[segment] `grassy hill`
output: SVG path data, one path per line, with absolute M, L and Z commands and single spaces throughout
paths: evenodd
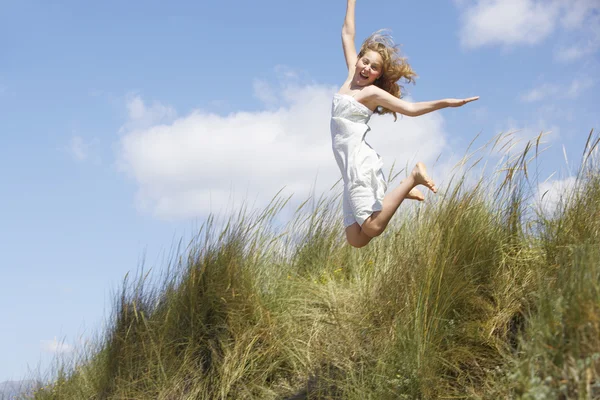
M 600 169 L 596 138 L 591 132 L 574 189 L 563 193 L 554 213 L 542 213 L 531 205 L 531 188 L 537 186 L 529 163 L 538 156 L 535 141 L 521 155 L 507 162 L 494 177 L 474 180 L 461 171 L 443 191 L 416 207 L 406 207 L 386 232 L 361 250 L 345 245 L 338 199 L 323 199 L 315 204 L 305 203 L 287 226 L 279 228 L 272 222 L 287 202 L 279 197 L 263 212 L 241 212 L 216 231 L 216 220 L 209 218 L 194 242 L 179 251 L 157 284 L 144 278 L 126 279 L 121 293 L 116 297 L 109 329 L 73 363 L 65 363 L 54 372 L 59 378 L 36 392 L 34 399 L 428 399 L 451 398 L 488 399 L 600 399 Z M 472 157 L 464 172 L 479 162 Z

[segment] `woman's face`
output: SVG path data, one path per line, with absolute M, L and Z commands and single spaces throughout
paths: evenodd
M 372 84 L 382 75 L 383 70 L 383 60 L 379 53 L 368 49 L 363 56 L 358 58 L 356 65 L 355 82 L 360 86 L 366 86 Z

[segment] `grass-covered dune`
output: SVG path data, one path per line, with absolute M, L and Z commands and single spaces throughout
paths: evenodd
M 537 183 L 532 165 L 540 155 L 535 140 L 520 155 L 479 179 L 472 176 L 486 157 L 474 154 L 440 193 L 417 206 L 403 208 L 385 233 L 360 250 L 345 244 L 338 197 L 303 204 L 286 227 L 273 223 L 287 201 L 278 197 L 262 212 L 241 212 L 221 225 L 209 218 L 193 243 L 177 252 L 159 280 L 126 279 L 121 292 L 116 296 L 109 327 L 92 346 L 81 351 L 75 361 L 61 363 L 52 374 L 56 379 L 37 390 L 34 399 L 445 399 L 584 399 L 600 397 L 600 165 L 597 136 L 592 131 L 584 151 L 575 186 L 562 194 L 554 212 L 541 212 L 533 198 Z

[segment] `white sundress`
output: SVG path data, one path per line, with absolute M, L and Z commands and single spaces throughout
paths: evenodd
M 331 123 L 330 123 L 333 152 L 344 181 L 343 206 L 344 218 L 344 226 L 348 227 L 357 221 L 360 226 L 373 213 L 381 210 L 387 186 L 382 170 L 383 166 L 383 161 L 377 153 L 365 140 L 366 133 L 371 129 L 367 124 L 373 112 L 367 107 L 349 95 L 336 93 L 333 98 Z

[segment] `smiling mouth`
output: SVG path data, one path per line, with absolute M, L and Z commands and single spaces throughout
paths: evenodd
M 367 79 L 370 77 L 365 75 L 361 72 L 360 74 L 359 74 L 362 78 Z

